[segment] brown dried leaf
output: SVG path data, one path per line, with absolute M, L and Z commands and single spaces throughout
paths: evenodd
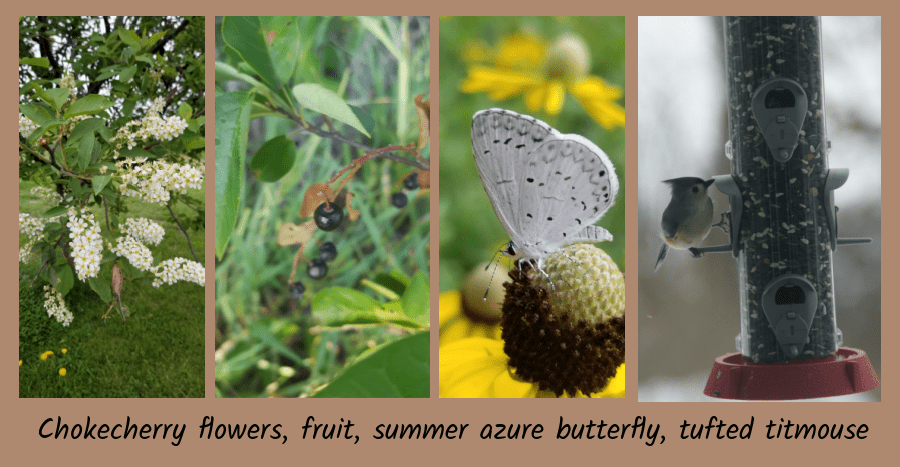
M 418 182 L 422 189 L 430 189 L 430 170 L 423 170 L 418 172 L 417 177 Z
M 333 195 L 333 191 L 329 185 L 325 183 L 318 183 L 309 187 L 306 191 L 300 212 L 301 218 L 311 217 L 318 206 L 328 201 L 330 201 Z
M 419 140 L 417 148 L 419 150 L 423 149 L 429 142 L 430 126 L 430 99 L 423 102 L 424 93 L 415 97 L 415 102 L 417 110 L 419 129 Z
M 280 228 L 277 238 L 277 242 L 280 246 L 284 246 L 298 244 L 303 244 L 309 241 L 317 227 L 314 220 L 310 220 L 300 225 L 299 226 L 290 222 L 284 223 Z
M 353 198 L 353 193 L 347 193 L 346 198 L 346 206 L 348 217 L 352 221 L 359 219 L 360 211 L 351 207 L 351 202 Z
M 115 295 L 120 297 L 123 284 L 123 275 L 122 271 L 120 267 L 116 262 L 112 269 L 112 281 L 111 285 L 114 296 Z
M 123 285 L 123 274 L 121 269 L 115 261 L 112 271 L 112 281 L 111 285 L 113 293 L 117 298 L 120 306 L 120 310 L 123 321 L 125 321 L 125 309 L 122 303 L 121 294 L 122 289 Z

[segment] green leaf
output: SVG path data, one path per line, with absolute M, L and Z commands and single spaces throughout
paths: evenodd
M 117 31 L 122 41 L 127 45 L 138 48 L 140 47 L 140 37 L 133 31 L 121 28 L 117 30 Z
M 406 289 L 401 298 L 404 314 L 412 320 L 424 326 L 430 322 L 430 282 L 423 272 L 419 271 L 414 275 L 410 284 Z
M 272 89 L 277 91 L 281 86 L 270 58 L 265 40 L 262 34 L 262 28 L 259 17 L 253 16 L 241 16 L 239 17 L 224 17 L 222 24 L 222 36 L 225 43 L 236 51 L 243 59 L 262 79 Z
M 371 133 L 375 130 L 375 120 L 369 115 L 361 109 L 355 106 L 351 105 L 349 106 L 355 115 L 366 130 Z
M 80 172 L 82 171 L 90 164 L 94 148 L 95 140 L 92 136 L 82 138 L 78 146 L 78 159 L 77 166 Z
M 42 214 L 42 217 L 49 218 L 58 216 L 63 215 L 67 213 L 68 208 L 64 206 L 57 206 L 52 208 L 51 208 L 46 211 Z
M 348 104 L 339 96 L 334 92 L 316 83 L 304 83 L 298 85 L 293 88 L 293 93 L 300 105 L 311 110 L 321 113 L 349 125 L 358 130 L 367 136 L 371 136 L 362 124 Z
M 217 93 L 215 100 L 216 133 L 215 138 L 215 185 L 216 255 L 221 258 L 236 224 L 240 205 L 244 175 L 246 148 L 247 144 L 251 94 L 244 92 Z
M 251 76 L 240 72 L 239 70 L 226 63 L 217 61 L 215 62 L 216 80 L 220 81 L 237 80 L 246 82 L 255 87 L 258 86 L 262 88 L 263 84 Z
M 63 106 L 68 98 L 70 92 L 65 88 L 55 88 L 47 90 L 44 89 L 40 86 L 35 85 L 34 88 L 35 92 L 39 97 L 56 110 L 57 110 Z
M 66 119 L 76 116 L 94 114 L 101 112 L 111 107 L 112 103 L 105 97 L 97 94 L 92 94 L 83 97 L 73 102 L 64 115 Z
M 108 304 L 112 301 L 112 296 L 110 284 L 111 278 L 104 278 L 102 273 L 96 277 L 88 278 L 88 283 L 92 289 L 99 295 L 102 300 Z
M 127 83 L 135 74 L 137 70 L 137 66 L 132 66 L 127 68 L 126 68 L 119 73 L 118 81 L 122 83 Z
M 319 398 L 426 398 L 430 396 L 430 343 L 429 332 L 425 331 L 413 334 L 379 347 L 359 359 L 332 382 L 312 397 Z
M 67 122 L 59 120 L 54 120 L 44 124 L 33 132 L 28 138 L 28 142 L 33 143 L 45 133 Z
M 278 16 L 274 17 L 259 17 L 264 30 L 271 38 L 268 47 L 268 51 L 275 69 L 276 75 L 281 83 L 288 83 L 292 77 L 300 56 L 302 42 L 297 24 L 298 18 L 294 17 Z
M 148 38 L 147 37 L 145 46 L 150 46 L 154 44 L 159 41 L 162 37 L 164 37 L 168 30 L 163 30 L 165 31 L 161 31 L 157 32 Z
M 56 290 L 63 296 L 66 296 L 73 286 L 74 282 L 73 272 L 68 264 L 64 264 L 56 270 L 56 276 L 58 281 L 55 285 Z
M 186 103 L 182 103 L 178 109 L 178 115 L 182 118 L 186 120 L 190 119 L 193 112 L 191 106 Z
M 87 135 L 91 135 L 101 127 L 104 126 L 104 120 L 99 118 L 88 118 L 77 123 L 75 127 L 68 138 L 69 142 L 74 142 Z
M 93 190 L 95 194 L 99 194 L 110 180 L 110 175 L 103 175 L 97 174 L 92 177 Z
M 30 57 L 26 58 L 19 58 L 19 65 L 27 65 L 40 67 L 47 68 L 50 66 L 48 58 L 42 57 Z
M 303 359 L 297 355 L 282 343 L 276 335 L 272 331 L 271 326 L 258 322 L 251 326 L 250 331 L 251 335 L 262 343 L 278 353 L 283 355 L 291 359 L 296 363 L 303 367 L 307 366 Z
M 274 182 L 280 179 L 289 172 L 296 158 L 296 147 L 294 142 L 283 135 L 279 135 L 265 142 L 255 154 L 251 160 L 250 169 L 260 181 L 267 182 Z
M 151 158 L 155 158 L 154 154 L 147 151 L 140 147 L 136 146 L 130 149 L 126 146 L 121 149 L 119 153 L 121 157 L 132 158 L 142 157 Z
M 42 125 L 54 119 L 44 107 L 32 105 L 20 104 L 19 107 L 21 113 L 33 121 L 36 125 Z
M 346 325 L 389 324 L 416 329 L 422 328 L 419 324 L 411 321 L 405 316 L 399 306 L 393 307 L 383 304 L 356 290 L 339 287 L 331 287 L 319 291 L 314 297 L 312 303 L 312 309 L 314 314 L 324 321 L 326 326 L 337 327 Z

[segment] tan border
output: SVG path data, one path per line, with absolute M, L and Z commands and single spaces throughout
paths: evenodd
M 18 400 L 16 379 L 11 373 L 0 386 L 3 408 L 2 441 L 10 466 L 60 461 L 70 464 L 190 465 L 208 461 L 214 465 L 277 463 L 309 465 L 316 462 L 433 465 L 503 463 L 527 465 L 574 462 L 595 464 L 663 462 L 667 465 L 730 464 L 825 461 L 834 466 L 888 458 L 897 429 L 892 416 L 897 413 L 895 366 L 882 365 L 883 402 L 874 404 L 693 404 L 641 404 L 636 401 L 637 379 L 636 358 L 629 366 L 628 398 L 624 401 L 480 400 L 314 400 Z M 49 441 L 36 436 L 41 420 L 59 415 L 71 423 L 83 423 L 88 415 L 93 422 L 122 423 L 128 415 L 137 423 L 184 423 L 188 425 L 182 445 L 175 449 L 165 441 Z M 608 5 L 572 2 L 570 8 L 560 7 L 558 14 L 598 13 L 627 14 L 626 108 L 630 119 L 626 132 L 630 159 L 637 155 L 636 94 L 637 78 L 636 13 L 681 13 L 685 6 L 677 2 L 658 9 L 636 5 Z M 649 448 L 638 440 L 601 440 L 559 441 L 552 439 L 559 415 L 568 421 L 632 423 L 636 416 L 648 416 L 650 423 L 662 423 L 667 442 Z M 767 442 L 763 435 L 764 421 L 783 418 L 810 423 L 868 423 L 868 440 Z M 375 424 L 380 423 L 471 423 L 464 440 L 375 442 L 367 437 Z M 214 415 L 219 423 L 282 423 L 290 441 L 283 446 L 268 440 L 200 441 L 196 431 L 204 415 Z M 713 414 L 729 422 L 745 423 L 755 415 L 754 439 L 746 441 L 678 441 L 678 427 L 684 419 L 707 421 Z M 326 423 L 350 418 L 364 438 L 355 446 L 344 441 L 303 441 L 301 427 L 309 414 Z M 544 439 L 536 441 L 482 441 L 476 434 L 484 423 L 544 423 Z M 213 261 L 207 263 L 207 397 L 211 396 L 213 380 Z M 510 10 L 506 5 L 472 2 L 445 4 L 438 2 L 411 7 L 427 12 L 445 9 L 481 14 L 501 14 Z M 0 274 L 4 297 L 11 297 L 18 270 L 12 267 L 15 249 L 11 244 L 3 250 Z M 2 322 L 7 369 L 14 366 L 17 314 L 9 311 Z M 437 104 L 438 17 L 432 17 L 432 100 Z M 438 173 L 432 174 L 432 245 L 438 245 Z M 0 185 L 8 200 L 16 199 L 13 157 L 4 157 L 6 183 Z M 16 18 L 5 18 L 3 61 L 11 62 Z M 638 175 L 636 160 L 628 161 L 626 197 L 636 200 Z M 432 248 L 432 307 L 435 323 L 437 315 L 437 248 Z M 637 246 L 630 234 L 626 250 L 627 271 L 637 273 Z M 14 238 L 13 201 L 0 206 L 10 223 L 4 226 L 3 237 Z M 636 202 L 627 202 L 626 229 L 637 233 Z M 285 2 L 278 12 L 320 10 L 324 8 Z M 208 157 L 207 203 L 212 203 L 213 159 Z M 896 313 L 883 313 L 883 328 L 894 329 L 899 323 Z M 897 199 L 898 186 L 892 184 L 882 187 L 885 199 Z M 883 258 L 898 258 L 897 245 L 884 244 Z M 630 327 L 628 353 L 636 352 L 637 328 Z M 436 395 L 437 355 L 432 353 L 432 396 Z M 897 355 L 897 341 L 887 340 L 883 349 L 884 355 Z M 884 40 L 890 51 L 897 42 L 897 34 L 888 28 Z M 8 103 L 13 101 L 11 69 L 4 81 Z M 635 281 L 628 280 L 628 301 L 637 306 Z M 883 159 L 883 171 L 890 174 L 899 164 L 891 157 Z M 222 4 L 204 4 L 202 10 L 236 11 Z M 152 7 L 171 5 L 183 10 L 186 4 L 159 0 Z M 887 86 L 884 102 L 895 103 L 897 93 Z M 899 223 L 889 212 L 884 224 L 889 231 Z M 371 13 L 375 4 L 361 2 L 360 13 Z M 888 138 L 883 153 L 891 155 L 896 143 Z M 883 295 L 884 308 L 897 304 L 896 298 Z M 887 284 L 899 274 L 887 268 L 884 279 Z M 213 258 L 211 228 L 205 257 Z M 529 10 L 528 5 L 517 5 L 517 13 L 545 12 Z M 886 113 L 888 129 L 898 117 Z M 214 119 L 209 118 L 207 132 L 214 135 Z M 207 16 L 207 34 L 212 33 L 212 16 Z M 897 65 L 888 59 L 886 77 Z M 14 137 L 11 121 L 7 121 L 7 135 Z M 722 13 L 718 7 L 696 13 Z M 745 4 L 743 10 L 758 9 L 758 4 Z M 842 4 L 846 12 L 861 4 Z M 210 97 L 207 112 L 212 115 L 214 102 Z M 11 120 L 14 113 L 6 111 L 2 118 Z M 342 5 L 341 12 L 349 13 L 352 7 Z M 433 140 L 432 155 L 440 150 Z M 213 154 L 211 137 L 208 154 Z

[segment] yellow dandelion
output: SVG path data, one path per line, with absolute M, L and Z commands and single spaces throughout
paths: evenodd
M 463 60 L 469 63 L 468 75 L 461 85 L 461 90 L 466 93 L 487 92 L 492 100 L 500 101 L 523 95 L 527 109 L 532 112 L 542 110 L 549 115 L 558 115 L 562 109 L 567 92 L 573 95 L 592 118 L 608 130 L 625 126 L 624 108 L 616 102 L 624 95 L 620 86 L 611 85 L 598 76 L 588 75 L 591 62 L 590 53 L 583 39 L 576 35 L 566 33 L 549 46 L 540 38 L 523 35 L 515 35 L 505 38 L 494 52 L 483 42 L 472 42 L 463 50 Z
M 22 365 L 22 360 L 19 360 L 19 367 L 23 366 Z
M 65 348 L 64 347 L 61 351 L 61 353 L 65 354 L 67 353 L 67 349 Z
M 59 375 L 62 376 L 66 376 L 67 371 L 66 368 L 61 368 L 59 371 Z
M 52 351 L 47 351 L 40 355 L 41 360 L 45 360 L 50 356 L 54 354 Z

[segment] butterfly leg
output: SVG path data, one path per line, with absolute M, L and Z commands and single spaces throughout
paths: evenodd
M 542 267 L 542 262 L 539 258 L 537 261 L 533 260 L 531 260 L 533 265 L 534 265 L 543 276 L 547 278 L 547 279 L 550 283 L 552 291 L 553 290 L 555 290 L 555 285 L 550 277 L 544 270 Z

